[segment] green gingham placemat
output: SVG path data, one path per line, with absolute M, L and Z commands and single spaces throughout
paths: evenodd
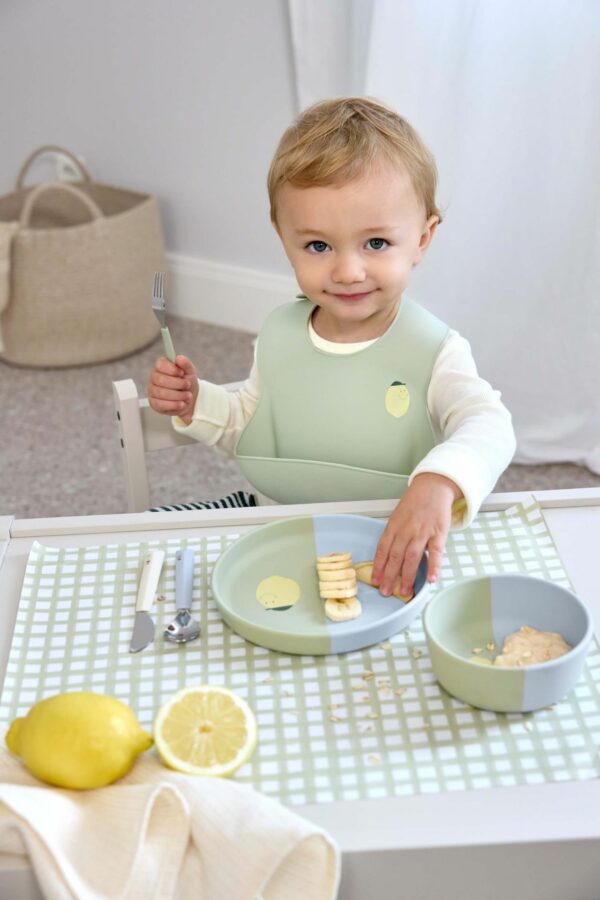
M 232 632 L 220 619 L 210 592 L 211 570 L 219 555 L 238 537 L 234 534 L 61 550 L 34 544 L 29 557 L 0 708 L 0 720 L 4 726 L 42 697 L 69 690 L 86 689 L 113 695 L 130 704 L 148 730 L 161 703 L 180 687 L 197 683 L 226 684 L 248 700 L 259 721 L 259 744 L 251 760 L 237 774 L 235 779 L 289 804 L 348 800 L 594 778 L 600 774 L 597 747 L 600 737 L 600 652 L 594 640 L 580 682 L 562 703 L 534 714 L 497 714 L 462 705 L 438 686 L 432 671 L 420 619 L 408 630 L 368 650 L 327 657 L 288 656 L 254 646 Z M 467 531 L 451 533 L 439 586 L 462 577 L 495 572 L 522 572 L 570 585 L 538 504 L 502 512 L 481 514 Z M 196 548 L 195 592 L 192 612 L 202 620 L 202 639 L 180 647 L 162 641 L 162 630 L 174 616 L 174 555 L 182 545 Z M 138 655 L 128 653 L 141 560 L 149 547 L 167 550 L 158 593 L 169 599 L 154 605 L 157 641 Z

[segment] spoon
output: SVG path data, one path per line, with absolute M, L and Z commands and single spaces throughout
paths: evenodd
M 200 623 L 192 617 L 189 611 L 192 603 L 194 559 L 194 551 L 190 548 L 176 552 L 175 591 L 177 615 L 164 631 L 163 635 L 166 640 L 176 643 L 184 643 L 198 638 L 201 631 Z

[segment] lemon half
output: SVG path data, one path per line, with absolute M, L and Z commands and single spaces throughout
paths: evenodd
M 169 767 L 187 774 L 225 777 L 231 775 L 249 759 L 256 745 L 257 737 L 257 727 L 253 712 L 245 701 L 227 688 L 218 686 L 199 686 L 186 688 L 173 695 L 160 709 L 154 724 L 155 745 L 163 761 Z

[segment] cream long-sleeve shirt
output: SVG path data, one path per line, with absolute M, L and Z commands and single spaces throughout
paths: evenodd
M 472 521 L 485 497 L 491 492 L 498 478 L 510 462 L 515 450 L 516 442 L 510 414 L 501 401 L 500 393 L 479 376 L 468 341 L 451 329 L 435 360 L 427 396 L 428 409 L 437 442 L 410 474 L 409 483 L 420 473 L 435 473 L 449 478 L 460 487 L 466 502 L 455 507 L 453 527 L 465 527 Z M 260 394 L 260 381 L 255 358 L 249 377 L 238 391 L 229 391 L 223 386 L 199 379 L 199 392 L 191 423 L 187 426 L 178 416 L 172 419 L 175 430 L 232 456 L 241 433 L 255 410 Z M 309 332 L 313 345 L 330 353 L 349 354 L 363 349 L 373 342 L 349 343 L 330 342 L 320 337 L 309 322 Z

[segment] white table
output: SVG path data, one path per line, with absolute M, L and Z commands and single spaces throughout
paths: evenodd
M 600 780 L 583 781 L 362 801 L 295 806 L 294 810 L 330 831 L 344 852 L 340 900 L 364 900 L 373 896 L 385 900 L 460 900 L 469 895 L 481 900 L 592 900 L 600 899 Z M 0 516 L 0 678 L 4 676 L 28 552 L 34 539 L 51 546 L 85 546 L 145 539 L 175 537 L 180 529 L 195 534 L 223 532 L 233 527 L 242 532 L 265 522 L 296 515 L 336 513 L 356 513 L 385 518 L 394 506 L 390 501 L 271 507 L 253 509 L 20 520 Z M 532 492 L 540 504 L 577 594 L 588 604 L 596 621 L 596 636 L 600 638 L 600 592 L 596 566 L 600 553 L 600 488 L 571 490 Z M 17 858 L 0 859 L 0 899 L 33 900 L 41 897 L 30 869 Z M 502 509 L 532 497 L 531 493 L 490 495 L 483 510 Z

